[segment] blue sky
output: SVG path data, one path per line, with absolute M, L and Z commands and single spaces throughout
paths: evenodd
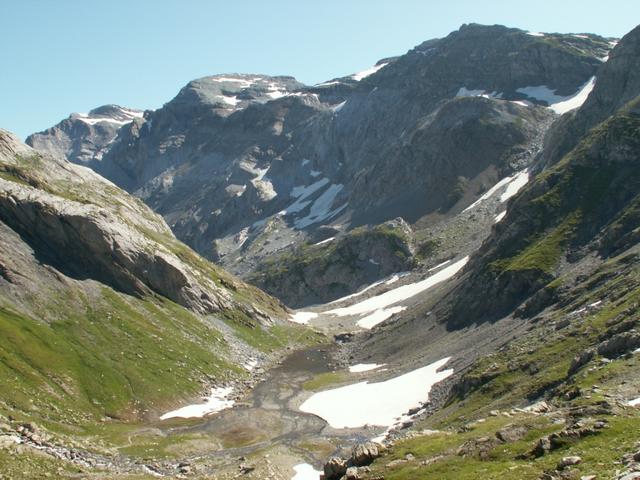
M 157 108 L 169 100 L 191 79 L 216 73 L 239 72 L 291 75 L 308 84 L 366 69 L 381 58 L 402 53 L 426 39 L 444 36 L 464 23 L 504 24 L 534 31 L 593 32 L 608 36 L 621 36 L 640 22 L 640 0 L 491 1 L 463 0 L 325 0 L 313 2 L 302 0 L 246 0 L 239 2 L 208 0 L 0 0 L 0 127 L 13 131 L 22 137 L 51 126 L 75 111 L 82 112 L 103 104 L 112 103 L 135 108 Z

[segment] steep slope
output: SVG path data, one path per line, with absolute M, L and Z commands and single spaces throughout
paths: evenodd
M 45 422 L 56 430 L 61 425 L 90 425 L 105 418 L 133 421 L 154 418 L 165 409 L 201 394 L 207 385 L 229 384 L 248 375 L 243 365 L 251 358 L 268 359 L 269 353 L 287 345 L 286 312 L 279 302 L 207 262 L 175 239 L 164 221 L 143 204 L 88 169 L 28 148 L 6 131 L 0 131 L 0 356 L 0 377 L 4 387 L 0 407 L 1 414 Z
M 267 77 L 255 75 L 221 75 L 193 81 L 164 107 L 120 129 L 117 139 L 94 168 L 135 194 L 165 218 L 177 236 L 206 257 L 216 259 L 236 273 L 245 274 L 268 257 L 307 240 L 314 230 L 326 225 L 345 231 L 360 225 L 381 223 L 399 216 L 412 223 L 428 214 L 447 215 L 458 211 L 499 180 L 525 167 L 539 149 L 541 135 L 553 118 L 553 111 L 544 107 L 577 94 L 596 73 L 611 45 L 596 35 L 531 35 L 524 31 L 498 26 L 465 25 L 445 38 L 427 41 L 404 55 L 382 60 L 370 70 L 307 88 L 288 77 Z M 48 149 L 44 137 L 55 143 L 52 133 L 29 137 L 28 142 Z

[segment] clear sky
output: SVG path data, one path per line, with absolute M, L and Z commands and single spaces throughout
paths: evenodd
M 84 112 L 99 105 L 114 103 L 134 108 L 157 108 L 169 100 L 191 79 L 218 73 L 237 72 L 292 75 L 309 85 L 365 69 L 381 58 L 403 53 L 424 40 L 444 36 L 464 23 L 503 24 L 534 31 L 591 32 L 607 36 L 621 36 L 640 22 L 640 0 L 436 0 L 245 0 L 239 1 L 193 0 L 0 0 L 0 127 L 13 131 L 22 137 L 53 125 L 73 112 Z

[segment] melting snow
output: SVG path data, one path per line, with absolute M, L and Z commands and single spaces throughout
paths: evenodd
M 506 186 L 506 188 L 499 200 L 502 203 L 506 201 L 517 193 L 529 180 L 529 173 L 527 169 L 510 176 L 502 179 L 486 192 L 477 200 L 462 211 L 464 212 L 468 211 L 479 205 L 479 204 L 493 196 L 496 192 Z
M 293 188 L 290 194 L 291 197 L 298 198 L 295 202 L 279 213 L 285 215 L 300 212 L 312 202 L 304 200 L 329 183 L 328 178 L 324 178 L 308 186 L 297 186 Z
M 131 123 L 133 120 L 133 118 L 122 120 L 118 120 L 113 118 L 107 117 L 90 117 L 84 113 L 79 113 L 75 118 L 87 124 L 92 125 L 105 122 L 106 123 L 111 123 L 122 126 Z
M 640 406 L 640 397 L 629 401 L 628 404 L 628 405 L 633 407 L 638 406 Z
M 526 32 L 527 35 L 538 37 L 544 37 L 545 35 L 544 33 L 538 32 Z
M 342 82 L 338 81 L 328 81 L 326 82 L 321 83 L 314 85 L 317 87 L 335 85 L 335 84 L 339 84 Z
M 309 413 L 316 414 L 324 419 L 334 428 L 355 428 L 367 425 L 385 426 L 389 427 L 402 421 L 404 413 L 428 400 L 429 393 L 433 385 L 447 378 L 453 373 L 453 369 L 437 371 L 448 362 L 450 358 L 445 358 L 431 364 L 386 381 L 374 383 L 362 382 L 318 393 L 312 396 L 301 405 L 300 410 Z
M 368 69 L 362 71 L 355 74 L 351 75 L 351 78 L 357 81 L 359 81 L 375 73 L 379 70 L 388 65 L 388 63 L 384 63 L 382 64 L 376 65 Z
M 406 307 L 402 306 L 396 306 L 385 309 L 381 309 L 377 310 L 373 313 L 362 318 L 358 320 L 357 325 L 365 329 L 371 329 L 375 326 L 383 322 L 395 314 L 406 310 Z
M 343 108 L 346 103 L 346 100 L 332 107 L 333 112 L 337 113 Z
M 340 298 L 327 304 L 329 305 L 342 302 L 349 299 L 359 296 L 372 289 L 384 283 L 384 284 L 389 285 L 394 283 L 401 278 L 409 274 L 409 272 L 403 272 L 396 274 L 394 274 L 387 278 L 376 282 L 355 293 Z
M 559 114 L 563 114 L 581 106 L 587 98 L 589 94 L 593 89 L 595 85 L 596 78 L 592 77 L 585 84 L 581 86 L 575 94 L 570 96 L 562 96 L 555 94 L 555 91 L 544 85 L 538 86 L 530 86 L 522 88 L 518 88 L 516 91 L 537 100 L 546 102 L 552 110 Z
M 318 314 L 314 312 L 307 312 L 301 311 L 295 313 L 291 315 L 290 320 L 295 323 L 303 324 L 307 324 L 309 321 L 318 317 Z
M 343 185 L 339 184 L 333 184 L 315 200 L 311 207 L 309 214 L 305 217 L 295 221 L 295 227 L 301 229 L 313 224 L 326 220 L 334 216 L 348 206 L 345 204 L 331 211 L 331 208 L 338 193 L 343 189 Z
M 473 97 L 494 98 L 501 99 L 504 93 L 499 93 L 495 91 L 489 93 L 485 90 L 470 90 L 463 86 L 457 91 L 456 97 Z
M 560 115 L 582 106 L 595 86 L 596 77 L 594 76 L 580 88 L 578 92 L 573 96 L 568 98 L 564 101 L 556 103 L 550 106 L 550 108 Z
M 310 464 L 302 463 L 304 464 L 299 464 L 293 467 L 295 474 L 291 480 L 318 480 L 322 472 L 314 469 Z
M 495 216 L 494 221 L 494 223 L 499 223 L 506 215 L 506 210 L 502 212 Z
M 513 176 L 508 184 L 506 189 L 499 199 L 500 203 L 504 203 L 518 193 L 518 191 L 528 183 L 529 179 L 529 173 L 527 169 L 519 172 Z
M 358 373 L 365 372 L 377 369 L 387 364 L 377 364 L 373 363 L 371 364 L 359 364 L 351 366 L 349 366 L 349 372 L 352 373 Z
M 162 420 L 179 417 L 180 418 L 200 418 L 206 415 L 224 410 L 233 406 L 234 401 L 227 398 L 233 392 L 233 387 L 221 387 L 219 388 L 212 388 L 210 396 L 205 398 L 206 403 L 200 404 L 189 405 L 173 411 L 166 413 L 159 418 Z
M 315 243 L 314 246 L 322 245 L 333 241 L 334 239 L 335 241 L 335 237 L 332 237 L 328 238 L 319 242 Z
M 383 309 L 414 296 L 454 276 L 467 262 L 469 258 L 468 256 L 460 260 L 421 281 L 399 287 L 350 306 L 331 310 L 326 312 L 327 313 L 339 316 L 345 316 L 369 313 L 378 310 Z
M 430 272 L 436 270 L 450 263 L 451 261 L 451 259 L 449 259 L 433 267 L 432 267 L 427 271 Z

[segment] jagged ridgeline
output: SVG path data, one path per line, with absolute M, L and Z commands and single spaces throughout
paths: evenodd
M 286 347 L 291 327 L 282 326 L 287 314 L 281 303 L 206 261 L 176 239 L 162 219 L 137 199 L 87 169 L 27 147 L 6 131 L 0 131 L 0 344 L 1 412 L 76 425 L 109 417 L 132 420 L 156 416 L 163 409 L 200 394 L 206 384 L 222 384 L 248 375 L 242 366 L 251 355 Z

